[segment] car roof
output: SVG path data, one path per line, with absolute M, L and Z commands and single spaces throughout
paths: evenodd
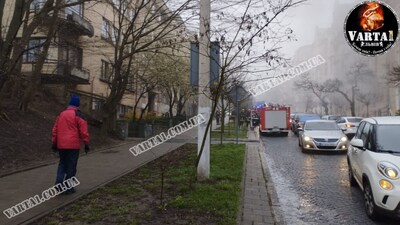
M 337 123 L 333 120 L 309 120 L 305 122 L 308 123 L 313 123 L 317 122 L 330 123 L 335 123 L 335 124 Z
M 351 116 L 342 116 L 341 118 L 349 119 L 354 118 L 364 119 L 362 118 L 364 117 L 359 117 L 353 116 L 355 117 Z
M 317 114 L 309 114 L 303 113 L 305 114 L 296 114 L 296 116 L 320 116 Z
M 386 116 L 382 117 L 374 117 L 363 119 L 363 121 L 367 121 L 373 124 L 380 124 L 385 125 L 400 124 L 400 116 Z

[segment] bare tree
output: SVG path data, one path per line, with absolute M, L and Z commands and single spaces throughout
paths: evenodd
M 377 102 L 381 97 L 380 95 L 371 91 L 364 93 L 358 93 L 357 100 L 364 104 L 366 108 L 366 117 L 369 117 L 369 108 L 371 104 L 372 103 Z
M 173 48 L 185 38 L 185 22 L 180 16 L 180 14 L 191 7 L 190 4 L 194 0 L 186 0 L 176 6 L 174 10 L 170 9 L 167 4 L 174 4 L 173 0 L 135 0 L 110 1 L 106 3 L 112 6 L 115 12 L 113 21 L 110 21 L 111 27 L 107 32 L 113 47 L 105 56 L 108 57 L 112 67 L 112 75 L 109 80 L 109 86 L 110 92 L 106 99 L 102 112 L 102 134 L 104 135 L 109 131 L 113 130 L 115 123 L 115 117 L 117 106 L 120 102 L 126 91 L 127 85 L 130 80 L 137 80 L 134 78 L 136 65 L 140 65 L 140 61 L 144 60 L 142 56 L 144 52 L 152 52 L 156 53 L 159 49 L 163 49 L 168 47 Z M 153 87 L 153 85 L 147 85 L 145 92 L 154 97 L 153 93 L 148 89 Z
M 211 125 L 217 105 L 218 100 L 226 83 L 231 77 L 237 79 L 240 77 L 245 78 L 245 74 L 260 72 L 271 71 L 285 62 L 285 58 L 281 56 L 279 50 L 281 44 L 293 38 L 291 30 L 279 23 L 280 15 L 288 9 L 296 6 L 306 1 L 304 0 L 281 0 L 273 1 L 248 0 L 246 1 L 225 1 L 219 4 L 214 10 L 219 21 L 216 28 L 210 33 L 199 35 L 206 35 L 210 40 L 214 39 L 219 41 L 221 49 L 222 60 L 219 64 L 220 70 L 220 77 L 217 85 L 215 89 L 215 95 L 211 97 L 213 100 L 212 111 L 206 129 L 207 132 Z M 250 66 L 260 62 L 265 62 L 268 66 L 267 70 L 259 71 L 251 71 Z M 239 4 L 241 9 L 231 13 L 227 12 L 226 8 Z M 203 140 L 197 160 L 196 165 L 198 164 L 204 148 L 206 134 Z M 209 86 L 199 88 L 209 89 Z
M 396 86 L 396 87 L 400 86 L 400 66 L 394 66 L 391 71 L 387 74 L 386 79 L 387 79 L 387 83 L 391 86 Z
M 58 12 L 65 8 L 81 4 L 86 0 L 67 1 L 59 0 L 40 1 L 28 0 L 4 1 L 0 2 L 0 17 L 2 21 L 6 21 L 2 26 L 0 30 L 0 98 L 7 92 L 12 93 L 11 97 L 17 97 L 17 92 L 23 93 L 19 106 L 21 110 L 26 110 L 32 96 L 35 91 L 40 84 L 40 77 L 42 68 L 50 45 L 58 31 L 57 25 L 59 21 Z M 37 49 L 37 60 L 34 64 L 35 66 L 25 88 L 21 88 L 21 82 L 22 78 L 21 69 L 21 59 L 24 53 L 33 49 Z M 40 45 L 34 46 L 27 46 L 32 35 L 40 32 L 45 37 L 46 41 Z M 10 10 L 9 18 L 3 18 L 6 10 Z M 47 27 L 47 29 L 39 29 L 41 27 Z
M 325 84 L 319 84 L 318 82 L 312 81 L 308 75 L 304 75 L 301 79 L 297 80 L 295 83 L 296 88 L 299 88 L 306 91 L 310 91 L 315 97 L 317 97 L 321 104 L 324 109 L 325 115 L 329 115 L 329 106 L 328 95 L 331 93 L 325 89 Z
M 359 86 L 358 86 L 360 82 L 365 81 L 365 79 L 369 77 L 373 77 L 372 71 L 368 69 L 367 65 L 362 62 L 358 62 L 352 66 L 346 75 L 346 83 L 338 79 L 330 79 L 325 82 L 325 90 L 328 92 L 335 92 L 343 96 L 345 100 L 349 103 L 350 107 L 351 115 L 356 116 L 355 108 L 356 96 L 359 90 Z M 347 90 L 349 86 L 350 90 Z

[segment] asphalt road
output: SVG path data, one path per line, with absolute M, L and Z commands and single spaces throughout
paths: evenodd
M 363 196 L 361 189 L 357 187 L 350 187 L 348 180 L 346 154 L 303 154 L 298 146 L 298 138 L 290 133 L 289 137 L 262 137 L 262 141 L 265 147 L 266 160 L 276 192 L 276 197 L 279 202 L 275 203 L 275 209 L 281 216 L 284 222 L 289 225 L 314 224 L 350 225 L 395 224 L 400 225 L 400 220 L 392 218 L 386 218 L 379 222 L 375 222 L 369 219 L 364 211 Z

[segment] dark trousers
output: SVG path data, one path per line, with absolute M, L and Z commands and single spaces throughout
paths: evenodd
M 79 150 L 65 150 L 61 149 L 57 152 L 59 152 L 60 159 L 57 171 L 56 184 L 62 183 L 65 180 L 67 180 L 76 175 L 77 169 L 76 169 L 79 156 Z

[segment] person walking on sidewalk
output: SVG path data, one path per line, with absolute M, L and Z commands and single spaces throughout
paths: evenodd
M 82 140 L 85 145 L 85 152 L 88 153 L 89 149 L 89 139 L 88 126 L 82 114 L 78 109 L 80 105 L 80 97 L 73 95 L 66 110 L 60 113 L 55 122 L 52 132 L 52 150 L 59 153 L 60 160 L 57 171 L 56 181 L 56 185 L 75 176 L 77 171 L 77 165 L 81 143 Z M 66 191 L 66 194 L 74 193 L 76 189 L 72 188 Z

